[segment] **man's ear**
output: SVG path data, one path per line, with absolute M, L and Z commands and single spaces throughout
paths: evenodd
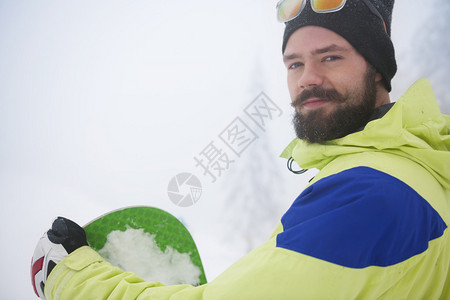
M 381 74 L 377 72 L 374 81 L 375 79 L 375 85 L 377 86 L 378 90 L 382 90 L 383 89 L 387 91 L 387 87 L 384 80 L 382 75 Z
M 379 81 L 382 81 L 383 77 L 382 76 L 379 72 L 377 72 L 375 77 L 375 81 L 377 84 L 381 82 Z

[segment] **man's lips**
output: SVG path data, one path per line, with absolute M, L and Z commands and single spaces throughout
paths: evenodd
M 315 97 L 311 98 L 310 98 L 300 104 L 300 107 L 308 108 L 310 109 L 319 107 L 329 102 L 329 100 Z

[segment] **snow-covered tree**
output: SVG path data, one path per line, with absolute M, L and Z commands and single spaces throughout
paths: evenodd
M 237 159 L 224 180 L 224 187 L 225 199 L 223 205 L 222 220 L 227 223 L 228 232 L 226 233 L 227 239 L 234 239 L 234 242 L 243 244 L 242 252 L 247 252 L 266 240 L 274 229 L 284 209 L 280 203 L 282 179 L 279 165 L 283 160 L 277 160 L 278 154 L 273 152 L 270 145 L 270 131 L 264 131 L 247 118 L 245 123 L 259 136 Z M 249 89 L 249 98 L 245 101 L 250 101 L 264 90 L 263 71 L 257 66 L 251 73 L 252 77 Z M 256 66 L 263 65 L 257 62 Z
M 234 237 L 245 241 L 245 249 L 242 250 L 247 252 L 267 239 L 279 220 L 282 210 L 279 205 L 280 199 L 280 187 L 281 175 L 277 173 L 277 155 L 270 149 L 269 136 L 261 136 L 248 150 L 248 152 L 236 161 L 236 165 L 232 168 L 224 181 L 224 187 L 226 194 L 223 210 L 224 221 L 228 222 L 228 238 Z

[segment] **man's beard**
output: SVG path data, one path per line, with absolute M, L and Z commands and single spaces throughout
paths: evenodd
M 298 137 L 311 143 L 319 143 L 343 137 L 358 130 L 367 124 L 375 108 L 376 96 L 376 88 L 375 81 L 376 71 L 372 66 L 368 66 L 365 76 L 363 86 L 359 89 L 351 91 L 346 97 L 333 89 L 328 90 L 318 87 L 303 91 L 292 104 L 295 107 L 310 98 L 315 97 L 335 102 L 336 106 L 334 110 L 328 114 L 324 113 L 322 108 L 315 109 L 305 114 L 300 113 L 296 110 L 293 120 L 295 131 Z

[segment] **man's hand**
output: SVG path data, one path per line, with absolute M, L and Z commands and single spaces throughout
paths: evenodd
M 82 246 L 88 245 L 86 239 L 86 235 L 84 229 L 72 221 L 63 217 L 59 217 L 52 223 L 52 228 L 41 237 L 34 252 L 31 263 L 31 274 L 32 284 L 36 295 L 42 299 L 45 299 L 44 292 L 44 287 L 48 276 L 56 265 L 59 262 L 70 253 Z

